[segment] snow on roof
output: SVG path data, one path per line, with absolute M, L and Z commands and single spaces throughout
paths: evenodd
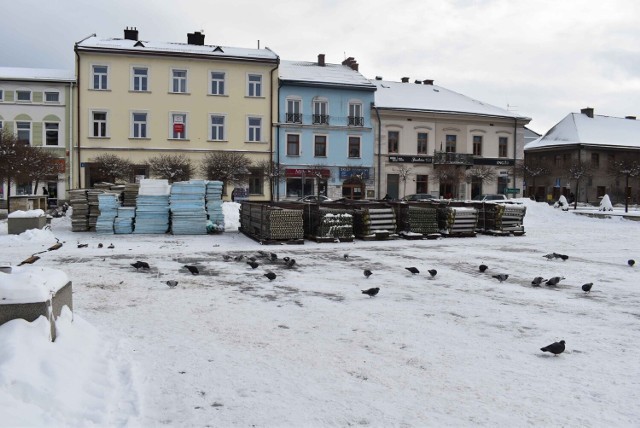
M 338 64 L 331 64 L 327 63 L 323 66 L 318 65 L 318 63 L 302 61 L 291 61 L 282 60 L 278 68 L 279 78 L 283 81 L 317 85 L 346 86 L 354 86 L 368 89 L 374 92 L 375 86 L 370 81 L 357 71 L 346 65 Z
M 0 80 L 24 80 L 47 81 L 60 81 L 71 82 L 75 81 L 75 74 L 74 70 L 58 69 L 25 68 L 11 67 L 0 67 Z
M 232 57 L 256 60 L 274 61 L 279 58 L 275 53 L 268 49 L 258 49 L 205 45 L 196 45 L 185 43 L 162 42 L 135 40 L 112 38 L 104 38 L 93 36 L 82 41 L 77 44 L 78 50 L 96 50 L 131 51 L 143 53 L 169 54 L 227 58 Z
M 586 145 L 616 147 L 627 147 L 640 148 L 640 121 L 630 119 L 596 115 L 592 118 L 583 113 L 570 113 L 553 127 L 544 135 L 526 145 L 524 150 L 580 144 Z
M 382 108 L 406 110 L 478 115 L 482 116 L 529 119 L 507 110 L 485 103 L 436 85 L 394 82 L 378 80 L 371 80 L 377 87 L 375 104 L 378 108 Z

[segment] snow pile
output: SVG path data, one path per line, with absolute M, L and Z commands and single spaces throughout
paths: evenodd
M 561 208 L 563 212 L 564 211 L 568 211 L 569 207 L 569 204 L 565 196 L 563 195 L 561 195 L 558 200 L 554 205 L 554 208 Z
M 10 273 L 4 273 L 0 272 L 0 301 L 4 304 L 12 304 L 31 303 L 48 301 L 52 295 L 56 293 L 69 282 L 67 275 L 63 271 L 46 267 L 30 266 L 13 266 Z
M 45 215 L 45 212 L 41 209 L 34 209 L 36 210 L 31 210 L 25 211 L 17 210 L 8 214 L 8 218 L 36 218 L 41 217 Z
M 225 231 L 235 231 L 237 232 L 240 226 L 240 217 L 239 212 L 241 204 L 236 202 L 223 202 L 222 208 L 224 219 Z
M 613 206 L 608 194 L 605 194 L 600 202 L 599 209 L 599 211 L 613 211 Z

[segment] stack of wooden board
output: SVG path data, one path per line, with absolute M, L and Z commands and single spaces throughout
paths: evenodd
M 241 205 L 240 216 L 240 231 L 253 238 L 261 242 L 276 241 L 287 241 L 302 240 L 304 237 L 303 218 L 303 213 L 302 209 L 290 209 L 278 207 L 262 203 L 249 202 L 243 201 Z
M 123 200 L 122 207 L 136 207 L 136 200 L 139 190 L 140 184 L 136 183 L 127 183 L 124 187 L 123 196 Z
M 89 207 L 87 197 L 87 189 L 68 190 L 70 206 L 72 210 L 71 218 L 72 230 L 74 232 L 88 231 L 88 219 Z

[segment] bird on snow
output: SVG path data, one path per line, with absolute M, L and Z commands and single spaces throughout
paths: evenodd
M 585 293 L 589 293 L 590 292 L 593 285 L 593 283 L 585 283 L 587 284 L 583 284 L 581 288 Z
M 136 263 L 131 263 L 131 266 L 135 267 L 138 271 L 140 268 L 147 269 L 147 270 L 151 268 L 147 262 L 139 261 L 134 262 Z
M 543 279 L 543 277 L 538 276 L 533 279 L 531 283 L 533 287 L 540 287 L 541 284 L 548 280 Z
M 267 257 L 268 255 L 268 253 L 262 250 L 258 250 L 257 253 L 262 257 Z
M 278 276 L 274 273 L 269 271 L 263 275 L 268 278 L 271 282 L 273 280 Z
M 499 280 L 500 283 L 508 279 L 509 275 L 507 274 L 496 274 L 498 275 L 493 275 L 492 277 Z
M 556 286 L 561 280 L 565 279 L 564 277 L 560 277 L 556 276 L 557 277 L 553 277 L 546 281 L 546 285 L 549 286 Z
M 103 248 L 103 244 L 102 243 L 98 243 L 98 247 L 97 245 L 98 248 Z
M 372 275 L 372 271 L 368 269 L 365 269 L 363 272 L 364 276 L 367 278 L 368 278 Z
M 479 271 L 483 273 L 488 269 L 488 266 L 484 264 L 481 264 L 479 267 Z
M 543 256 L 543 257 L 547 259 L 547 260 L 551 260 L 555 258 L 555 253 L 550 253 Z
M 286 263 L 287 262 L 289 262 L 290 258 L 291 257 L 286 256 L 281 259 Z
M 257 260 L 257 258 L 253 256 L 248 257 L 248 260 L 254 262 L 258 261 Z
M 244 255 L 238 255 L 234 257 L 234 260 L 237 262 L 242 261 L 244 257 Z
M 292 259 L 292 258 L 286 261 L 285 262 L 285 263 L 288 268 L 292 268 L 295 264 L 296 263 L 295 259 Z
M 253 261 L 249 261 L 251 260 L 247 261 L 247 264 L 250 265 L 252 269 L 254 269 L 258 267 L 260 265 L 257 262 Z
M 540 351 L 554 353 L 552 354 L 557 355 L 565 351 L 565 342 L 566 341 L 562 340 L 554 343 L 539 349 L 542 350 Z
M 565 261 L 570 257 L 567 255 L 557 253 L 553 253 L 553 254 L 555 258 L 559 258 L 563 260 L 564 261 Z
M 225 262 L 227 262 L 231 260 L 232 258 L 232 256 L 225 254 L 223 254 L 222 257 Z
M 429 269 L 428 272 L 430 274 L 430 278 L 434 278 L 437 274 L 437 270 L 433 269 Z
M 346 252 L 343 256 L 344 260 L 347 260 L 349 256 L 348 252 L 347 254 Z
M 62 247 L 63 245 L 63 244 L 59 242 L 48 248 L 48 251 L 53 251 L 58 249 Z
M 113 249 L 116 247 L 111 243 L 108 247 L 108 249 Z
M 88 244 L 79 244 L 78 243 L 77 248 L 84 248 L 88 247 Z
M 405 269 L 412 273 L 413 274 L 418 274 L 419 272 L 419 270 L 415 267 L 406 267 Z
M 277 260 L 278 257 L 277 254 L 273 253 L 270 253 L 269 258 L 270 256 L 271 261 L 273 261 Z
M 372 288 L 365 290 L 361 290 L 363 294 L 366 294 L 370 296 L 371 297 L 373 297 L 378 294 L 378 293 L 380 289 L 377 286 L 376 288 Z
M 165 283 L 171 288 L 173 288 L 177 286 L 178 285 L 178 281 L 173 280 L 169 280 Z
M 633 267 L 635 264 L 635 260 L 631 259 L 629 260 L 627 261 L 629 262 L 627 262 L 630 267 Z
M 192 265 L 184 265 L 185 268 L 189 270 L 189 272 L 193 275 L 198 275 L 199 273 L 199 271 L 197 267 Z

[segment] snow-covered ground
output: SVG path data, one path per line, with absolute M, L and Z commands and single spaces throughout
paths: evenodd
M 640 221 L 589 218 L 523 199 L 527 207 L 524 237 L 455 238 L 435 240 L 306 244 L 294 246 L 262 246 L 237 232 L 237 204 L 226 204 L 228 232 L 211 236 L 103 235 L 70 232 L 70 218 L 53 219 L 52 231 L 29 231 L 18 236 L 6 235 L 6 220 L 0 222 L 0 260 L 14 265 L 60 240 L 64 247 L 44 254 L 29 269 L 52 267 L 63 270 L 73 283 L 74 313 L 67 312 L 57 321 L 58 340 L 50 344 L 46 321 L 11 321 L 0 328 L 0 426 L 260 426 L 264 427 L 339 426 L 636 426 L 640 425 L 640 265 L 628 266 L 628 259 L 640 260 Z M 277 252 L 278 262 L 261 257 L 255 270 L 243 262 L 223 261 L 222 254 L 254 256 L 260 251 Z M 565 276 L 557 287 L 530 287 L 535 276 Z M 567 351 L 555 357 L 538 349 L 564 338 Z M 566 261 L 543 258 L 550 251 L 570 255 Z M 148 262 L 152 269 L 137 271 L 129 264 L 139 260 Z M 193 276 L 182 266 L 188 264 L 199 266 L 201 275 Z M 360 291 L 380 286 L 380 293 L 372 299 Z M 280 259 L 287 256 L 297 260 L 293 268 L 286 268 Z M 581 284 L 594 282 L 591 294 L 582 293 Z M 268 269 L 279 275 L 273 282 L 262 276 Z M 510 274 L 502 284 L 491 276 L 499 273 Z M 415 265 L 422 273 L 413 275 L 403 268 Z M 490 267 L 484 275 L 477 270 L 482 262 Z M 426 271 L 433 267 L 439 272 L 432 280 Z M 166 280 L 178 280 L 177 288 L 168 288 Z M 374 272 L 368 280 L 362 273 L 366 267 Z

